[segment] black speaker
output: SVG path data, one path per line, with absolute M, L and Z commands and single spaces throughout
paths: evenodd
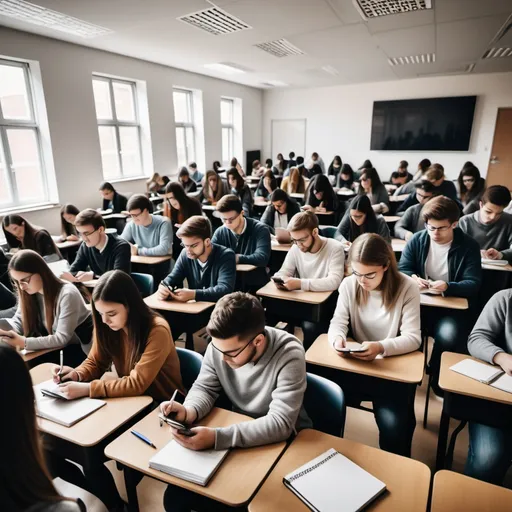
M 246 174 L 251 174 L 252 169 L 252 165 L 255 160 L 260 160 L 261 162 L 261 150 L 253 150 L 251 151 L 247 151 L 246 154 L 246 164 L 244 168 Z

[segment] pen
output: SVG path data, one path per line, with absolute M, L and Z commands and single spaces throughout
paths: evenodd
M 63 371 L 63 364 L 64 360 L 63 355 L 63 350 L 60 350 L 60 368 L 58 374 L 59 378 L 62 375 Z
M 142 434 L 134 430 L 129 431 L 138 438 L 150 446 L 156 449 L 156 446 L 151 442 L 152 441 Z

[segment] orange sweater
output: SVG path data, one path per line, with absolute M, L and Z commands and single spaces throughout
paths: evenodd
M 150 331 L 144 351 L 134 367 L 130 367 L 128 345 L 124 336 L 118 354 L 114 355 L 111 360 L 103 357 L 98 350 L 96 338 L 87 358 L 76 370 L 82 382 L 91 382 L 90 393 L 91 398 L 136 396 L 147 394 L 157 401 L 161 401 L 169 398 L 176 388 L 184 391 L 181 377 L 179 360 L 168 324 L 162 317 L 155 317 L 154 324 Z M 108 369 L 113 362 L 119 378 L 112 380 L 99 380 Z

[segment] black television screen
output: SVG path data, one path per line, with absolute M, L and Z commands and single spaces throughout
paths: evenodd
M 469 147 L 475 106 L 476 102 L 476 96 L 451 97 L 374 102 L 371 139 L 371 150 L 432 151 L 467 151 Z

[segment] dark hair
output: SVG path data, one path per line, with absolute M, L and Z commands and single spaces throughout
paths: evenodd
M 466 161 L 463 165 L 462 170 L 466 170 L 464 169 L 471 167 L 477 167 L 470 161 Z
M 234 168 L 238 165 L 238 161 L 236 157 L 233 157 L 230 162 L 230 167 Z
M 197 164 L 195 162 L 191 162 L 189 165 L 189 167 L 193 169 L 197 169 Z
M 507 187 L 500 185 L 494 185 L 487 188 L 484 193 L 481 200 L 484 205 L 489 202 L 497 206 L 506 207 L 512 200 L 510 191 Z
M 248 293 L 240 292 L 234 292 L 223 297 L 218 301 L 212 313 L 206 329 L 207 333 L 212 337 L 224 340 L 237 336 L 241 341 L 245 341 L 265 331 L 265 313 L 262 305 L 259 299 Z
M 377 218 L 370 201 L 367 195 L 357 195 L 350 203 L 347 213 L 349 215 L 350 221 L 349 235 L 350 237 L 349 241 L 352 242 L 364 233 L 377 233 L 378 229 L 377 222 Z M 351 219 L 350 210 L 356 210 L 366 215 L 365 223 L 361 226 L 359 226 Z
M 376 169 L 372 167 L 372 168 L 365 168 L 361 174 L 361 181 L 363 178 L 363 176 L 371 180 L 371 188 L 372 192 L 380 188 L 385 188 Z M 364 189 L 361 185 L 359 188 L 359 195 L 367 194 Z
M 265 163 L 266 164 L 266 168 L 271 169 L 272 169 L 273 165 L 273 163 L 272 159 L 268 158 Z
M 152 204 L 148 197 L 144 194 L 136 194 L 131 196 L 127 204 L 127 211 L 139 209 L 143 212 L 144 210 L 148 210 L 149 213 L 152 213 L 153 209 Z
M 297 165 L 301 165 L 304 164 L 304 158 L 302 156 L 298 156 L 296 159 Z
M 181 168 L 178 175 L 178 178 L 181 182 L 181 178 L 182 178 L 185 176 L 190 177 L 190 174 L 187 168 L 185 167 L 181 167 Z
M 225 193 L 225 189 L 222 180 L 216 172 L 212 170 L 206 171 L 204 182 L 202 195 L 208 200 L 212 199 L 216 203 Z M 217 184 L 217 188 L 214 192 L 211 187 L 209 181 L 210 177 L 216 179 Z
M 75 226 L 83 226 L 90 225 L 96 230 L 102 227 L 106 228 L 105 222 L 101 214 L 97 211 L 93 209 L 89 208 L 80 212 L 77 216 L 75 220 Z
M 219 172 L 219 170 L 222 166 L 220 162 L 218 161 L 214 161 L 212 166 L 214 171 L 217 173 Z
M 78 215 L 79 209 L 75 206 L 71 204 L 67 203 L 62 207 L 60 211 L 61 223 L 61 234 L 63 238 L 67 238 L 69 236 L 77 234 L 76 230 L 73 224 L 66 221 L 63 214 L 74 215 Z
M 433 193 L 433 195 L 437 195 L 437 189 L 431 182 L 427 181 L 420 181 L 416 183 L 415 182 L 415 187 L 416 191 L 420 189 L 428 193 Z
M 485 181 L 481 179 L 480 171 L 476 167 L 472 166 L 464 166 L 459 174 L 458 181 L 460 196 L 462 201 L 466 204 L 476 198 L 480 196 L 485 188 Z M 463 178 L 466 176 L 470 177 L 474 179 L 474 183 L 473 187 L 469 191 L 464 183 Z
M 306 198 L 306 204 L 310 204 L 314 196 L 315 192 L 323 192 L 323 196 L 320 202 L 323 202 L 326 209 L 334 211 L 337 209 L 337 198 L 332 186 L 327 176 L 323 174 L 319 174 L 310 180 L 305 196 Z M 317 201 L 316 197 L 313 202 Z
M 342 161 L 340 156 L 336 155 L 329 166 L 328 171 L 328 175 L 337 175 L 340 170 L 335 171 L 334 167 L 335 163 L 340 168 L 342 167 Z
M 439 196 L 430 200 L 423 208 L 422 215 L 424 222 L 428 222 L 428 220 L 432 219 L 440 221 L 441 220 L 448 220 L 451 224 L 458 221 L 460 217 L 460 209 L 456 202 L 444 196 Z
M 312 158 L 315 157 L 313 158 L 318 158 L 319 156 L 317 152 L 313 152 L 312 154 Z
M 236 195 L 232 194 L 228 194 L 221 198 L 217 204 L 215 209 L 220 213 L 225 213 L 231 211 L 236 211 L 239 215 L 243 209 L 242 204 L 240 200 Z
M 295 157 L 295 154 L 292 150 L 289 154 L 289 158 L 292 159 Z
M 319 223 L 318 218 L 315 213 L 307 211 L 302 211 L 294 215 L 287 226 L 287 230 L 290 232 L 295 231 L 299 231 L 305 229 L 309 230 L 311 232 L 315 229 L 319 227 Z
M 420 161 L 418 166 L 421 171 L 422 174 L 424 174 L 428 169 L 431 165 L 431 161 L 428 159 L 424 159 Z
M 37 247 L 36 237 L 40 231 L 47 232 L 43 227 L 33 225 L 19 215 L 12 214 L 4 216 L 2 223 L 2 227 L 6 241 L 11 248 L 31 249 L 37 252 L 38 246 Z M 18 240 L 15 236 L 8 232 L 6 228 L 12 224 L 19 226 L 24 225 L 25 230 L 23 239 L 22 241 Z M 52 254 L 56 254 L 61 257 L 60 251 L 51 237 L 50 238 L 53 249 Z
M 108 182 L 102 182 L 100 185 L 99 189 L 100 191 L 107 190 L 115 193 L 116 191 L 112 184 Z
M 276 188 L 278 189 L 274 190 L 270 198 L 271 203 L 279 201 L 285 201 L 288 203 L 289 199 L 290 199 L 286 191 L 280 188 Z
M 360 166 L 358 170 L 368 169 L 373 168 L 373 165 L 369 159 L 366 159 L 361 166 Z
M 175 200 L 179 203 L 180 207 L 180 211 L 185 219 L 191 217 L 194 212 L 194 208 L 198 202 L 195 198 L 188 197 L 181 183 L 177 182 L 171 182 L 167 184 L 165 190 L 165 194 L 173 194 Z M 172 212 L 175 211 L 171 206 L 171 219 L 172 217 Z M 176 221 L 173 217 L 173 222 L 177 222 Z
M 354 180 L 354 172 L 352 168 L 349 164 L 345 163 L 341 166 L 340 175 L 343 174 L 348 174 L 350 177 L 349 181 L 351 182 L 350 185 Z
M 390 178 L 391 183 L 393 179 L 396 179 L 400 177 L 398 171 L 395 171 L 391 173 Z
M 234 168 L 232 168 L 227 171 L 226 176 L 226 180 L 229 186 L 229 177 L 231 176 L 235 178 L 236 180 L 236 190 L 239 191 L 244 187 L 245 183 L 244 179 L 240 175 L 238 171 Z
M 177 231 L 176 235 L 178 238 L 187 237 L 198 237 L 204 240 L 212 237 L 212 227 L 209 219 L 203 216 L 199 215 L 195 215 L 186 220 Z
M 277 160 L 284 160 L 284 157 L 282 153 L 278 153 L 277 156 Z
M 271 182 L 271 184 L 270 185 L 273 191 L 277 189 L 278 187 L 277 181 L 275 176 L 273 172 L 271 170 L 267 170 L 263 175 L 261 178 L 260 182 L 263 187 L 264 187 L 264 179 L 266 178 L 270 178 Z
M 287 161 L 283 159 L 278 162 L 277 167 L 281 174 L 284 174 L 284 172 L 288 167 L 288 163 Z
M 400 161 L 399 165 L 399 169 L 406 169 L 406 171 L 409 165 L 409 163 L 407 161 L 403 160 L 401 161 Z

